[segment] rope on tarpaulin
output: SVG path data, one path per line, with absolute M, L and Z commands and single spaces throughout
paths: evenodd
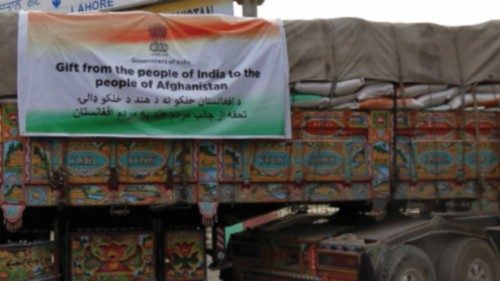
M 474 83 L 472 86 L 471 92 L 473 100 L 474 127 L 474 144 L 473 142 L 475 157 L 475 164 L 476 174 L 477 186 L 476 184 L 477 198 L 482 199 L 485 189 L 484 182 L 484 177 L 480 170 L 480 155 L 479 140 L 480 136 L 479 125 L 479 121 L 477 109 L 477 98 L 476 93 L 477 83 Z M 483 209 L 483 205 L 479 203 L 479 207 L 482 212 Z
M 461 159 L 461 165 L 456 165 L 460 169 L 458 172 L 458 180 L 463 183 L 465 180 L 465 152 L 466 136 L 465 132 L 466 128 L 465 127 L 466 123 L 465 108 L 465 90 L 466 86 L 463 78 L 463 74 L 462 67 L 463 67 L 462 62 L 460 58 L 458 44 L 456 34 L 453 38 L 455 51 L 459 74 L 460 80 L 460 91 L 462 103 L 461 122 L 461 126 L 460 135 L 462 144 L 461 147 L 461 151 L 460 155 Z
M 390 189 L 390 200 L 393 201 L 396 199 L 396 193 L 399 183 L 399 171 L 397 153 L 397 138 L 398 118 L 397 95 L 395 90 L 392 97 L 393 103 L 392 112 L 392 143 L 390 153 L 391 160 L 390 161 L 391 176 L 389 185 Z M 391 34 L 393 38 L 394 42 L 396 59 L 398 67 L 398 83 L 402 87 L 404 79 L 403 80 L 402 61 L 401 56 L 399 48 L 399 44 L 394 25 L 391 25 Z M 403 94 L 403 109 L 407 106 L 404 102 L 404 87 L 402 88 Z

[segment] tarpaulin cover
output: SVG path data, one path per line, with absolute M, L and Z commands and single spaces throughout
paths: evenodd
M 493 21 L 474 26 L 450 27 L 424 23 L 420 24 L 394 24 L 369 22 L 361 19 L 346 18 L 342 19 L 315 20 L 311 21 L 295 20 L 285 22 L 291 82 L 304 81 L 340 81 L 360 77 L 397 82 L 414 83 L 450 84 L 455 85 L 497 81 L 500 79 L 500 21 Z
M 285 21 L 285 26 L 290 72 L 290 82 L 305 81 L 341 81 L 358 77 L 396 82 L 465 85 L 483 82 L 500 82 L 500 21 L 492 21 L 479 25 L 456 27 L 449 27 L 432 24 L 402 24 L 378 23 L 352 18 L 341 19 L 301 20 Z M 16 86 L 17 14 L 3 12 L 0 16 L 0 41 L 0 64 L 1 68 L 0 83 L 0 96 L 16 95 Z
M 18 15 L 15 13 L 0 13 L 0 86 L 0 96 L 4 97 L 7 96 L 15 96 L 17 92 L 17 40 L 17 27 Z

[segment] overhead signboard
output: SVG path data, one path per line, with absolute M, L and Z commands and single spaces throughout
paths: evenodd
M 172 138 L 287 138 L 291 137 L 287 53 L 283 26 L 279 21 L 221 16 L 190 16 L 141 12 L 66 14 L 41 12 L 21 12 L 19 25 L 18 60 L 18 103 L 21 134 L 27 136 L 98 136 Z
M 109 10 L 122 9 L 142 5 L 158 2 L 160 0 L 0 0 L 0 12 L 10 12 L 24 10 L 36 10 L 60 12 L 85 12 L 101 10 Z
M 217 14 L 234 15 L 233 0 L 184 0 L 182 1 L 176 1 L 164 3 L 160 3 L 148 6 L 142 9 L 142 10 L 161 13 L 191 14 L 196 15 Z

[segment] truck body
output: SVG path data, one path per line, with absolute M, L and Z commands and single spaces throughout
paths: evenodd
M 0 280 L 207 280 L 205 252 L 212 255 L 216 266 L 223 267 L 222 277 L 228 280 L 332 280 L 422 280 L 456 280 L 451 269 L 458 265 L 472 271 L 478 268 L 487 272 L 484 279 L 462 280 L 498 280 L 500 163 L 500 101 L 494 89 L 500 81 L 500 60 L 498 56 L 500 24 L 496 22 L 474 27 L 448 28 L 428 24 L 416 25 L 377 24 L 353 19 L 285 22 L 292 93 L 292 138 L 287 140 L 159 139 L 24 137 L 19 134 L 14 67 L 10 65 L 16 56 L 15 44 L 7 44 L 0 51 L 0 65 L 7 70 L 1 89 L 1 202 L 5 226 L 0 233 Z M 298 214 L 234 236 L 227 256 L 224 227 L 289 205 L 325 204 L 337 207 L 339 212 L 327 218 Z M 413 107 L 415 100 L 406 99 L 405 90 L 414 85 L 444 85 L 444 90 L 456 91 L 442 100 L 450 107 L 430 110 L 422 104 Z M 382 96 L 359 97 L 362 90 L 381 82 L 388 84 L 392 90 Z M 336 96 L 336 86 L 351 79 L 362 79 L 362 84 L 347 94 Z M 0 14 L 1 26 L 17 26 L 17 14 Z M 441 256 L 469 256 L 471 246 L 484 249 L 469 260 L 449 260 Z M 294 102 L 302 93 L 309 97 L 323 94 L 319 104 Z M 16 38 L 16 28 L 5 28 L 2 37 Z M 351 94 L 348 107 L 334 99 Z M 213 229 L 213 239 L 206 245 L 207 227 Z M 481 87 L 491 88 L 493 92 L 478 92 Z M 492 94 L 484 101 L 480 94 Z

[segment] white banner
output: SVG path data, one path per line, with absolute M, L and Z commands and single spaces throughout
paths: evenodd
M 142 12 L 79 14 L 68 15 L 40 12 L 20 12 L 18 55 L 18 89 L 19 115 L 21 134 L 29 136 L 101 136 L 175 138 L 291 138 L 287 56 L 284 30 L 280 23 L 259 19 L 246 19 L 223 16 L 199 16 L 161 15 Z

